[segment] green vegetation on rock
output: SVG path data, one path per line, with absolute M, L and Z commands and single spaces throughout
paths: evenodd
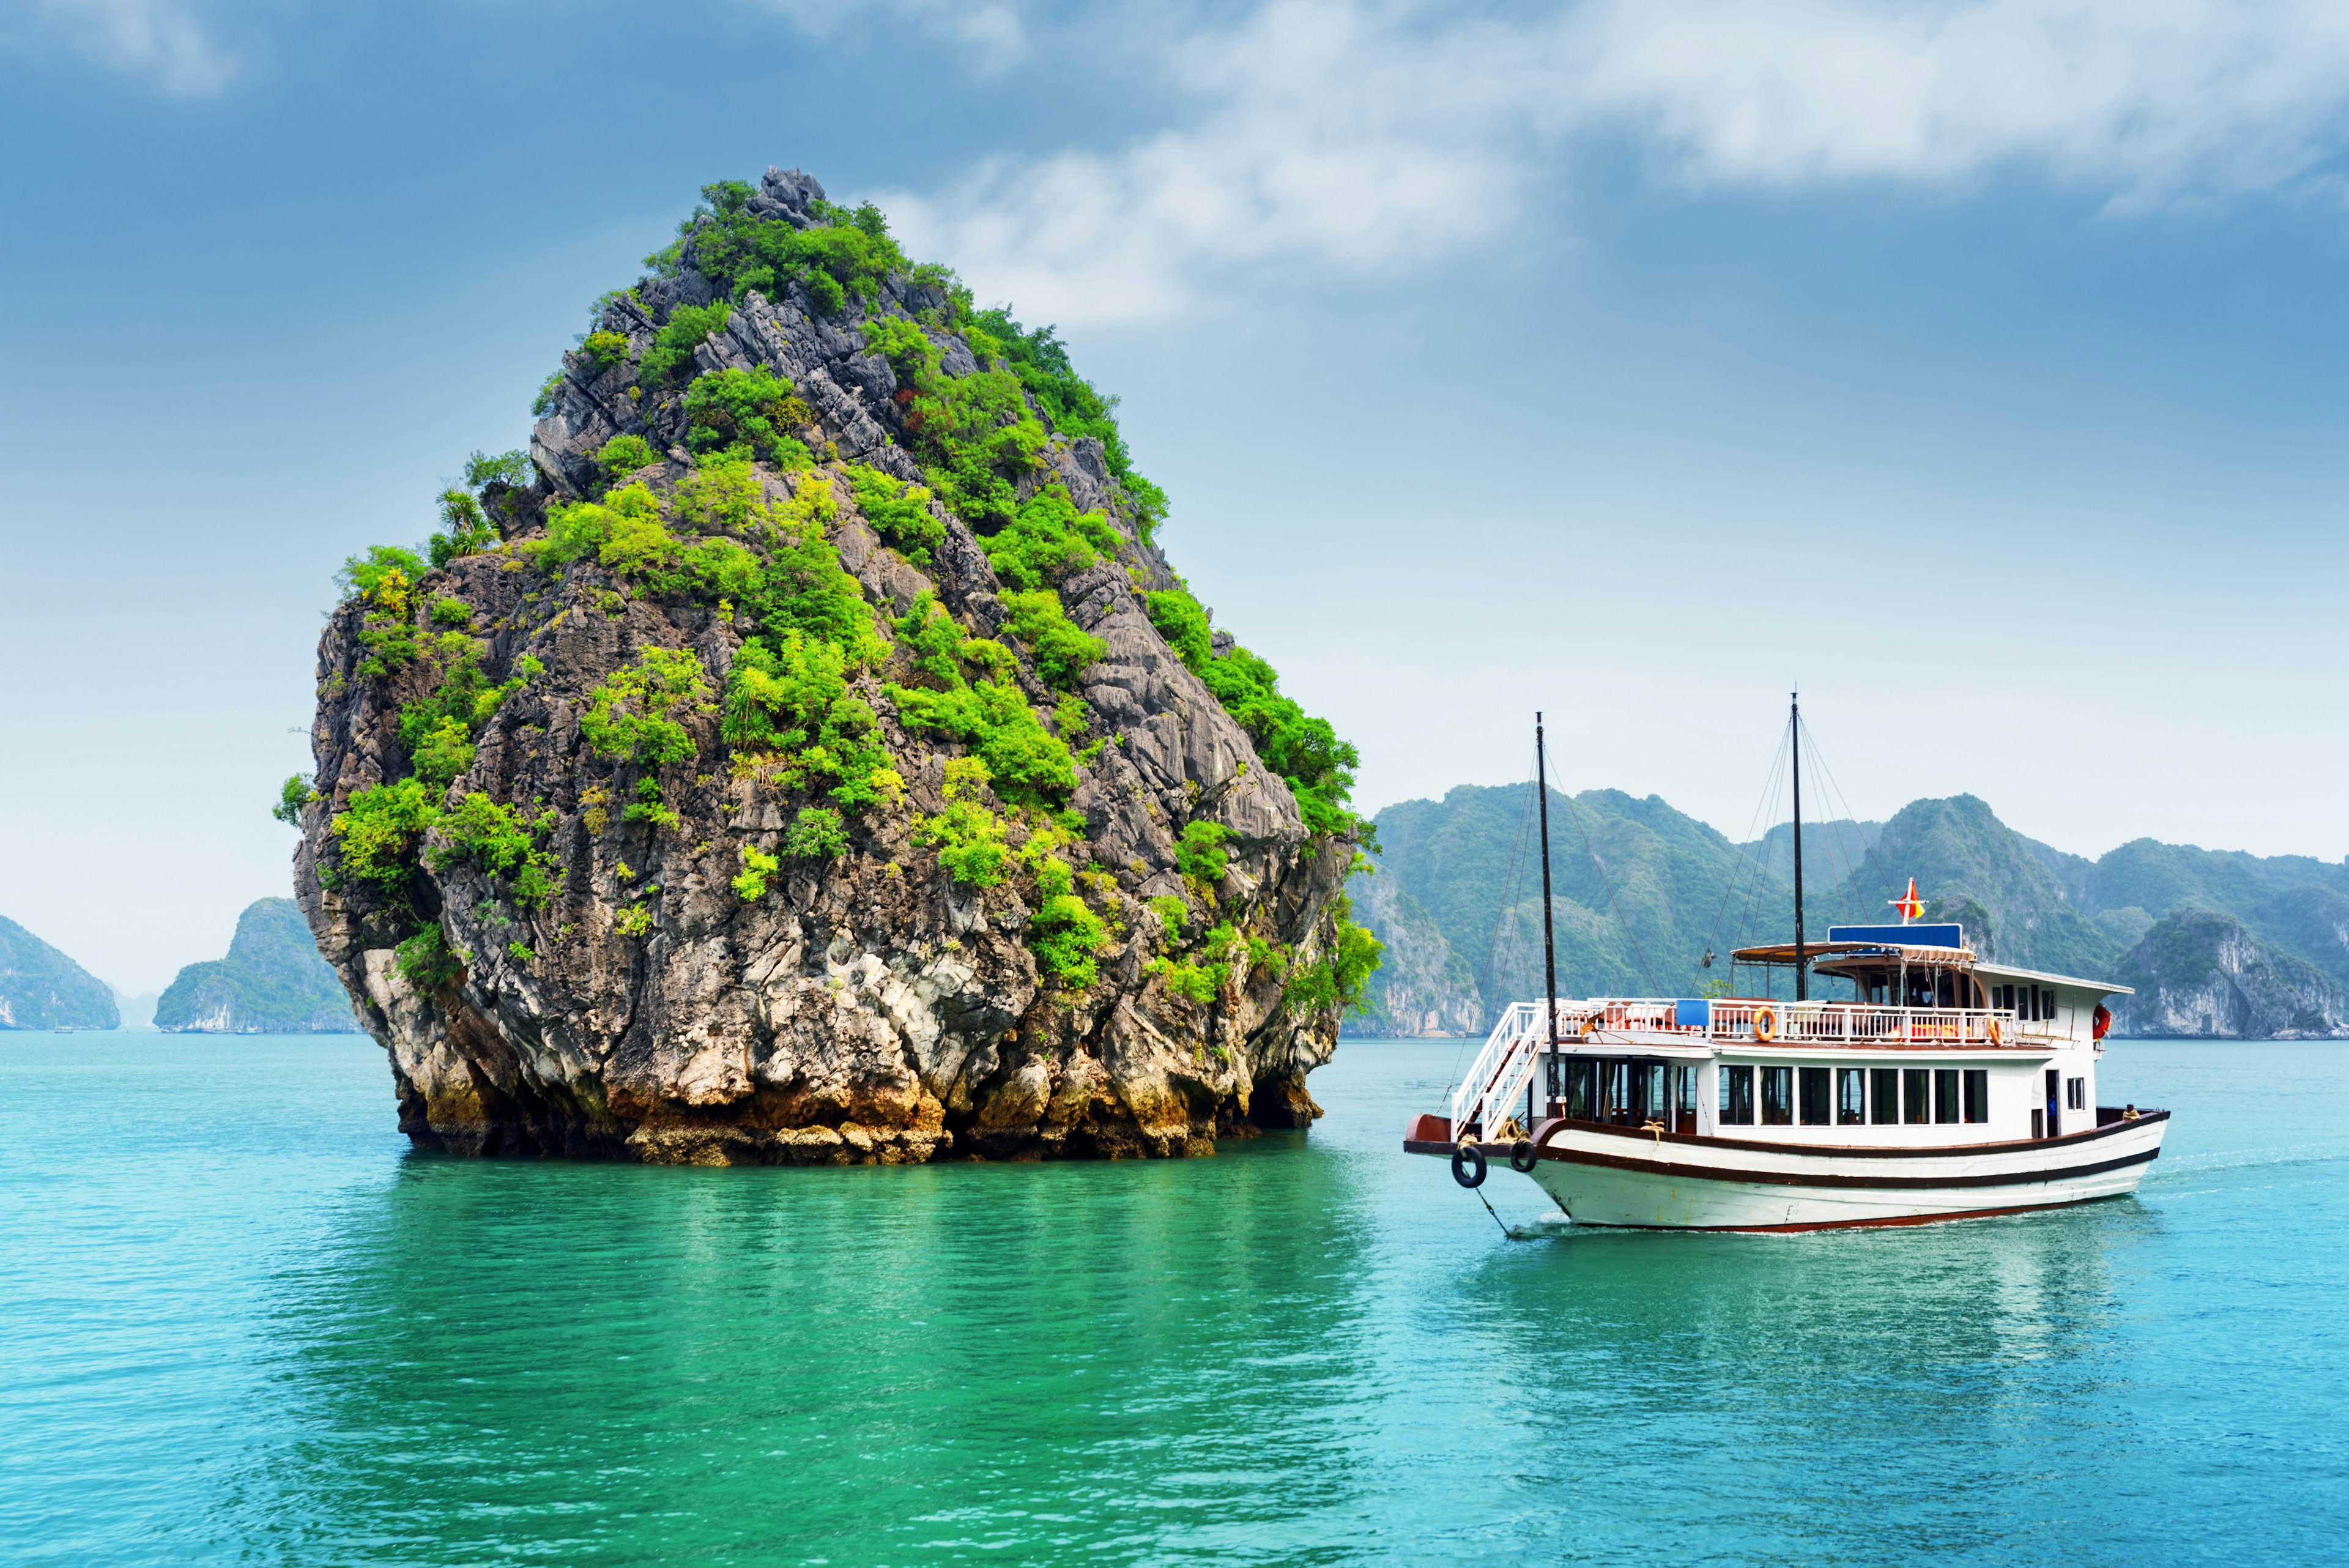
M 702 187 L 702 202 L 680 223 L 678 240 L 645 259 L 656 276 L 674 276 L 688 262 L 729 298 L 739 301 L 751 289 L 771 298 L 792 281 L 804 284 L 820 314 L 835 315 L 844 308 L 851 297 L 871 304 L 889 275 L 914 270 L 891 236 L 880 210 L 868 203 L 850 212 L 822 201 L 813 205 L 817 224 L 804 229 L 786 221 L 759 217 L 749 209 L 757 189 L 743 182 L 725 181 Z

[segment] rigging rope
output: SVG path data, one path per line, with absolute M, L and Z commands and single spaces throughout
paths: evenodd
M 1740 863 L 1724 885 L 1723 897 L 1708 934 L 1705 951 L 1713 953 L 1718 936 L 1721 921 L 1745 875 L 1748 846 L 1754 846 L 1755 859 L 1760 856 L 1759 842 L 1754 836 L 1766 805 L 1770 801 L 1781 763 L 1775 758 L 1772 769 L 1766 778 L 1744 841 L 1739 846 Z

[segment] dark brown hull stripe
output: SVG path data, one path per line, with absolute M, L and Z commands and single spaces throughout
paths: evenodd
M 1905 1190 L 2026 1186 L 2085 1177 L 2151 1161 L 2158 1157 L 2158 1147 L 2100 1162 L 2019 1172 L 1941 1176 L 1880 1176 L 1791 1170 L 1745 1170 L 1678 1164 L 1548 1147 L 1537 1151 L 1539 1159 L 1682 1179 L 1755 1185 Z
M 1791 1233 L 1856 1228 L 1908 1227 L 1962 1220 L 2006 1217 L 2106 1201 L 2122 1195 L 2110 1195 L 1977 1210 L 1914 1215 L 1749 1226 L 1677 1226 L 1616 1225 L 1595 1222 L 1577 1222 L 1590 1229 L 1621 1229 L 1640 1231 L 1696 1231 L 1723 1233 Z

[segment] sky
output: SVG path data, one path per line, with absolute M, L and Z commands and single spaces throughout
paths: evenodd
M 912 254 L 953 265 L 983 300 L 1058 326 L 1174 508 L 1161 540 L 1205 602 L 1361 751 L 1361 806 L 1526 778 L 1538 708 L 1560 784 L 1653 793 L 1741 839 L 1751 830 L 1793 688 L 1848 809 L 1881 819 L 1912 798 L 1972 792 L 2023 833 L 2091 857 L 2137 836 L 2337 860 L 2349 851 L 2344 412 L 2349 412 L 2349 8 L 2252 0 L 1964 0 L 1527 4 L 683 0 L 657 8 L 581 0 L 0 0 L 0 909 L 132 992 L 223 950 L 243 906 L 289 890 L 293 834 L 266 815 L 283 778 L 306 767 L 316 639 L 345 556 L 429 532 L 431 497 L 471 452 L 524 445 L 530 400 L 604 289 L 631 282 L 709 181 L 804 167 L 837 199 L 879 201 Z

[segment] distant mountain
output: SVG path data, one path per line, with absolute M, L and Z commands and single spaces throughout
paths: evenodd
M 27 1030 L 78 1029 L 112 1030 L 119 1027 L 119 1016 L 111 990 L 61 952 L 11 920 L 0 917 L 0 1029 Z
M 114 988 L 113 992 L 124 1029 L 144 1031 L 153 1029 L 153 1015 L 160 997 L 155 993 L 143 993 L 136 995 Z
M 1969 939 L 1982 956 L 2043 971 L 2106 979 L 2128 945 L 2081 913 L 2073 901 L 2067 869 L 2076 875 L 2093 864 L 2038 844 L 2005 826 L 1977 796 L 1913 801 L 1886 824 L 1875 849 L 1868 883 L 1916 877 L 1921 892 L 1937 902 L 1932 916 L 1945 919 L 1953 901 L 1970 898 L 1988 919 L 1967 924 Z
M 1838 820 L 1805 824 L 1804 841 L 1806 886 L 1811 889 L 1831 888 L 1867 872 L 1868 852 L 1879 842 L 1885 824 Z M 1772 827 L 1757 844 L 1740 846 L 1751 855 L 1758 847 L 1763 869 L 1792 888 L 1794 829 L 1790 821 Z
M 2137 1033 L 2252 1038 L 2349 1038 L 2349 992 L 2311 962 L 2261 945 L 2233 916 L 2205 910 L 2188 910 L 2164 916 L 2127 956 L 2114 977 L 2136 989 L 2136 996 L 2126 999 L 2127 1019 Z
M 166 1032 L 238 1033 L 342 1033 L 358 1030 L 347 998 L 333 970 L 322 959 L 297 905 L 291 898 L 263 898 L 243 911 L 226 958 L 186 965 L 161 996 L 155 1010 L 155 1027 Z
M 1539 842 L 1531 787 L 1463 785 L 1438 801 L 1411 801 L 1391 806 L 1376 817 L 1381 850 L 1376 875 L 1354 879 L 1355 915 L 1387 944 L 1385 963 L 1371 985 L 1371 1016 L 1349 1026 L 1360 1032 L 1478 1033 L 1500 1006 L 1542 990 Z M 1791 929 L 1792 888 L 1716 830 L 1671 808 L 1661 799 L 1598 789 L 1570 798 L 1553 789 L 1548 802 L 1558 982 L 1562 995 L 1693 993 L 1706 974 L 1703 954 Z
M 2348 1034 L 2340 998 L 2349 995 L 2349 865 L 2291 857 L 2268 858 L 2137 840 L 2094 861 L 2052 848 L 2011 829 L 1978 797 L 1915 801 L 1888 821 L 1806 824 L 1804 834 L 1806 925 L 1816 940 L 1832 924 L 1891 920 L 1887 903 L 1915 876 L 1933 919 L 1957 919 L 1982 955 L 2022 967 L 2130 984 L 2145 994 L 2112 1003 L 2121 1032 L 2157 1034 Z M 1553 790 L 1548 802 L 1560 994 L 1694 994 L 1728 975 L 1723 958 L 1733 947 L 1792 937 L 1791 825 L 1742 846 L 1661 802 L 1597 790 L 1569 798 Z M 1371 984 L 1371 1015 L 1348 1026 L 1360 1033 L 1479 1033 L 1506 1002 L 1541 993 L 1539 866 L 1531 786 L 1457 787 L 1439 801 L 1400 802 L 1376 816 L 1382 850 L 1375 875 L 1353 881 L 1357 916 L 1386 942 L 1386 965 Z M 1740 971 L 1739 989 L 1758 990 L 1758 976 Z

